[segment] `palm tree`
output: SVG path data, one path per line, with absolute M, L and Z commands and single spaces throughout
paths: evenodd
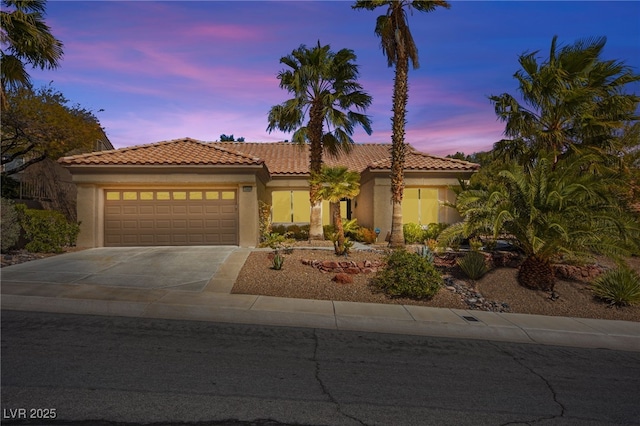
M 281 104 L 272 107 L 268 116 L 268 132 L 276 129 L 286 132 L 294 131 L 291 141 L 303 145 L 307 143 L 311 146 L 309 168 L 311 175 L 321 173 L 324 149 L 333 156 L 342 151 L 348 152 L 354 143 L 351 137 L 356 126 L 361 125 L 368 135 L 372 132 L 370 118 L 363 113 L 371 103 L 372 98 L 365 92 L 357 81 L 359 67 L 354 63 L 356 56 L 352 50 L 343 49 L 335 53 L 331 51 L 329 45 L 321 46 L 319 40 L 317 46 L 309 49 L 303 44 L 290 55 L 281 58 L 280 62 L 290 68 L 278 73 L 281 88 L 287 90 L 294 97 Z M 321 199 L 319 195 L 320 186 L 310 184 L 311 215 L 310 220 L 310 239 L 322 239 Z M 308 115 L 307 125 L 303 124 Z M 325 123 L 328 128 L 326 133 L 324 127 Z
M 637 110 L 640 97 L 625 92 L 625 86 L 640 80 L 640 76 L 633 73 L 632 69 L 620 61 L 602 60 L 601 55 L 606 43 L 606 37 L 578 40 L 573 45 L 558 47 L 556 35 L 552 40 L 548 58 L 540 64 L 537 57 L 538 52 L 526 53 L 518 57 L 521 68 L 513 75 L 519 83 L 519 89 L 524 104 L 519 103 L 516 98 L 507 93 L 490 97 L 499 118 L 506 123 L 505 134 L 508 138 L 495 144 L 495 151 L 504 158 L 517 160 L 522 164 L 533 162 L 540 152 L 550 153 L 555 165 L 561 158 L 574 153 L 583 153 L 587 151 L 596 151 L 606 155 L 616 151 L 620 133 L 626 124 L 638 119 Z
M 360 176 L 357 172 L 349 171 L 347 167 L 342 166 L 332 167 L 323 166 L 320 173 L 311 176 L 310 184 L 320 188 L 318 194 L 322 199 L 330 202 L 333 215 L 333 221 L 337 235 L 335 243 L 335 248 L 336 254 L 343 254 L 345 250 L 345 238 L 340 208 L 340 201 L 345 198 L 352 198 L 358 195 L 360 188 Z
M 7 87 L 13 87 L 30 86 L 30 78 L 24 64 L 30 64 L 33 68 L 48 69 L 56 69 L 63 54 L 62 43 L 51 34 L 49 26 L 44 22 L 46 0 L 2 0 L 3 9 L 14 9 L 10 11 L 4 10 L 0 11 L 0 41 L 2 45 L 0 56 L 0 96 L 2 105 L 6 106 L 6 100 L 5 95 Z
M 414 69 L 419 68 L 418 51 L 409 28 L 406 9 L 414 9 L 421 12 L 432 12 L 438 7 L 450 8 L 450 4 L 443 0 L 428 1 L 420 0 L 358 0 L 352 7 L 356 9 L 362 9 L 373 10 L 381 6 L 387 8 L 387 13 L 378 17 L 376 22 L 375 33 L 381 40 L 381 46 L 389 67 L 395 66 L 394 88 L 393 97 L 391 185 L 393 211 L 390 241 L 390 247 L 400 247 L 404 245 L 402 217 L 402 204 L 404 184 L 404 168 L 406 148 L 405 138 L 406 110 L 408 99 L 408 73 L 410 60 Z
M 593 251 L 615 256 L 639 250 L 640 238 L 640 225 L 620 207 L 609 189 L 616 177 L 599 175 L 585 171 L 585 165 L 594 159 L 577 157 L 563 161 L 562 167 L 553 168 L 553 158 L 542 157 L 526 168 L 514 163 L 503 168 L 488 186 L 465 189 L 457 197 L 456 205 L 463 218 L 463 223 L 446 230 L 441 238 L 452 238 L 455 233 L 464 236 L 492 234 L 494 239 L 502 235 L 523 251 L 525 258 L 519 269 L 518 280 L 521 285 L 532 289 L 553 290 L 555 281 L 551 261 L 557 255 L 565 253 L 589 253 Z

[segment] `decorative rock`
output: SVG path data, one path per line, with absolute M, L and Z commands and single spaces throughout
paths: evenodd
M 353 283 L 353 279 L 350 275 L 343 273 L 339 273 L 331 280 L 333 281 L 342 284 L 346 284 Z
M 384 264 L 379 261 L 369 261 L 367 260 L 359 262 L 349 261 L 342 261 L 338 262 L 334 261 L 325 261 L 305 259 L 301 259 L 302 264 L 311 266 L 318 269 L 322 272 L 327 273 L 329 272 L 334 273 L 340 273 L 357 274 L 361 273 L 368 274 L 377 272 L 379 268 Z

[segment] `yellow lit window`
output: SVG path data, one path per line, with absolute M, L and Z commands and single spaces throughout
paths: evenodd
M 134 191 L 126 191 L 124 192 L 123 193 L 123 200 L 137 200 L 138 198 L 138 193 Z
M 222 191 L 222 199 L 227 200 L 231 200 L 235 199 L 235 191 Z
M 272 222 L 292 222 L 291 211 L 291 195 L 290 191 L 276 191 L 272 193 Z
M 140 195 L 140 200 L 153 200 L 154 198 L 153 192 L 147 191 L 142 192 L 141 190 Z
M 173 199 L 176 200 L 186 200 L 186 192 L 180 191 L 174 191 L 173 194 Z
M 120 192 L 118 192 L 108 191 L 106 194 L 106 199 L 110 201 L 120 200 Z
M 417 223 L 422 225 L 426 225 L 439 222 L 439 211 L 438 188 L 405 188 L 403 196 L 402 206 L 403 218 L 403 223 Z
M 219 199 L 219 192 L 217 191 L 207 191 L 205 194 L 207 200 L 215 200 Z
M 170 200 L 170 192 L 166 191 L 159 191 L 157 192 L 156 193 L 156 199 L 159 200 Z
M 310 212 L 311 206 L 309 198 L 309 191 L 291 191 L 292 203 L 292 208 L 293 222 L 309 222 L 310 218 Z
M 189 199 L 192 200 L 202 200 L 203 198 L 202 192 L 200 191 L 191 191 L 189 194 Z

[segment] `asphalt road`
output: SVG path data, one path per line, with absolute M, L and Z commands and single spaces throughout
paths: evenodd
M 504 425 L 589 425 L 640 424 L 640 353 L 467 340 L 309 329 L 178 321 L 3 311 L 1 324 L 2 354 L 2 424 L 105 425 L 141 424 L 170 425 Z

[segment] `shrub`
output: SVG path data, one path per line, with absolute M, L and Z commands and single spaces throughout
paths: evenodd
M 449 226 L 449 224 L 443 223 L 430 223 L 423 231 L 423 239 L 426 240 L 432 239 L 433 240 L 437 240 L 441 232 Z
M 406 245 L 407 244 L 421 243 L 424 241 L 423 238 L 424 231 L 420 225 L 416 223 L 407 223 L 403 225 L 403 232 Z
M 56 211 L 28 209 L 23 205 L 17 205 L 19 221 L 21 226 L 24 230 L 28 242 L 25 247 L 28 251 L 35 252 L 61 252 L 63 247 L 74 245 L 79 233 L 79 224 L 68 222 L 62 213 Z
M 330 239 L 331 237 L 335 232 L 335 227 L 332 225 L 324 225 L 323 228 L 324 239 Z
M 271 205 L 268 204 L 262 201 L 259 201 L 259 223 L 260 241 L 264 242 L 272 232 L 271 217 Z
M 482 277 L 488 271 L 488 267 L 486 263 L 484 255 L 478 251 L 472 251 L 467 253 L 464 257 L 458 259 L 457 262 L 458 265 L 467 276 L 472 280 L 476 280 Z
M 357 231 L 355 239 L 362 242 L 367 244 L 371 244 L 375 243 L 377 239 L 377 235 L 374 230 L 367 228 L 362 227 L 364 228 L 361 228 Z
M 418 299 L 430 299 L 436 294 L 441 287 L 443 282 L 441 275 L 428 261 L 417 254 L 409 252 L 405 250 L 396 250 L 385 258 L 386 267 L 379 272 L 373 283 L 374 287 L 392 297 L 406 297 Z
M 595 296 L 608 302 L 613 305 L 623 306 L 640 303 L 640 276 L 634 271 L 626 267 L 622 267 L 607 272 L 595 279 L 591 284 L 591 288 Z
M 271 233 L 273 233 L 281 235 L 285 235 L 287 231 L 285 226 L 283 225 L 272 225 L 272 228 Z
M 309 236 L 309 232 L 310 226 L 306 225 L 299 226 L 301 225 L 291 224 L 286 229 L 286 233 L 291 238 L 298 240 L 308 240 Z
M 0 250 L 4 252 L 13 247 L 18 242 L 21 228 L 18 219 L 18 214 L 14 202 L 1 197 L 0 211 L 1 209 L 1 216 L 0 223 L 1 227 L 0 231 L 1 245 Z

